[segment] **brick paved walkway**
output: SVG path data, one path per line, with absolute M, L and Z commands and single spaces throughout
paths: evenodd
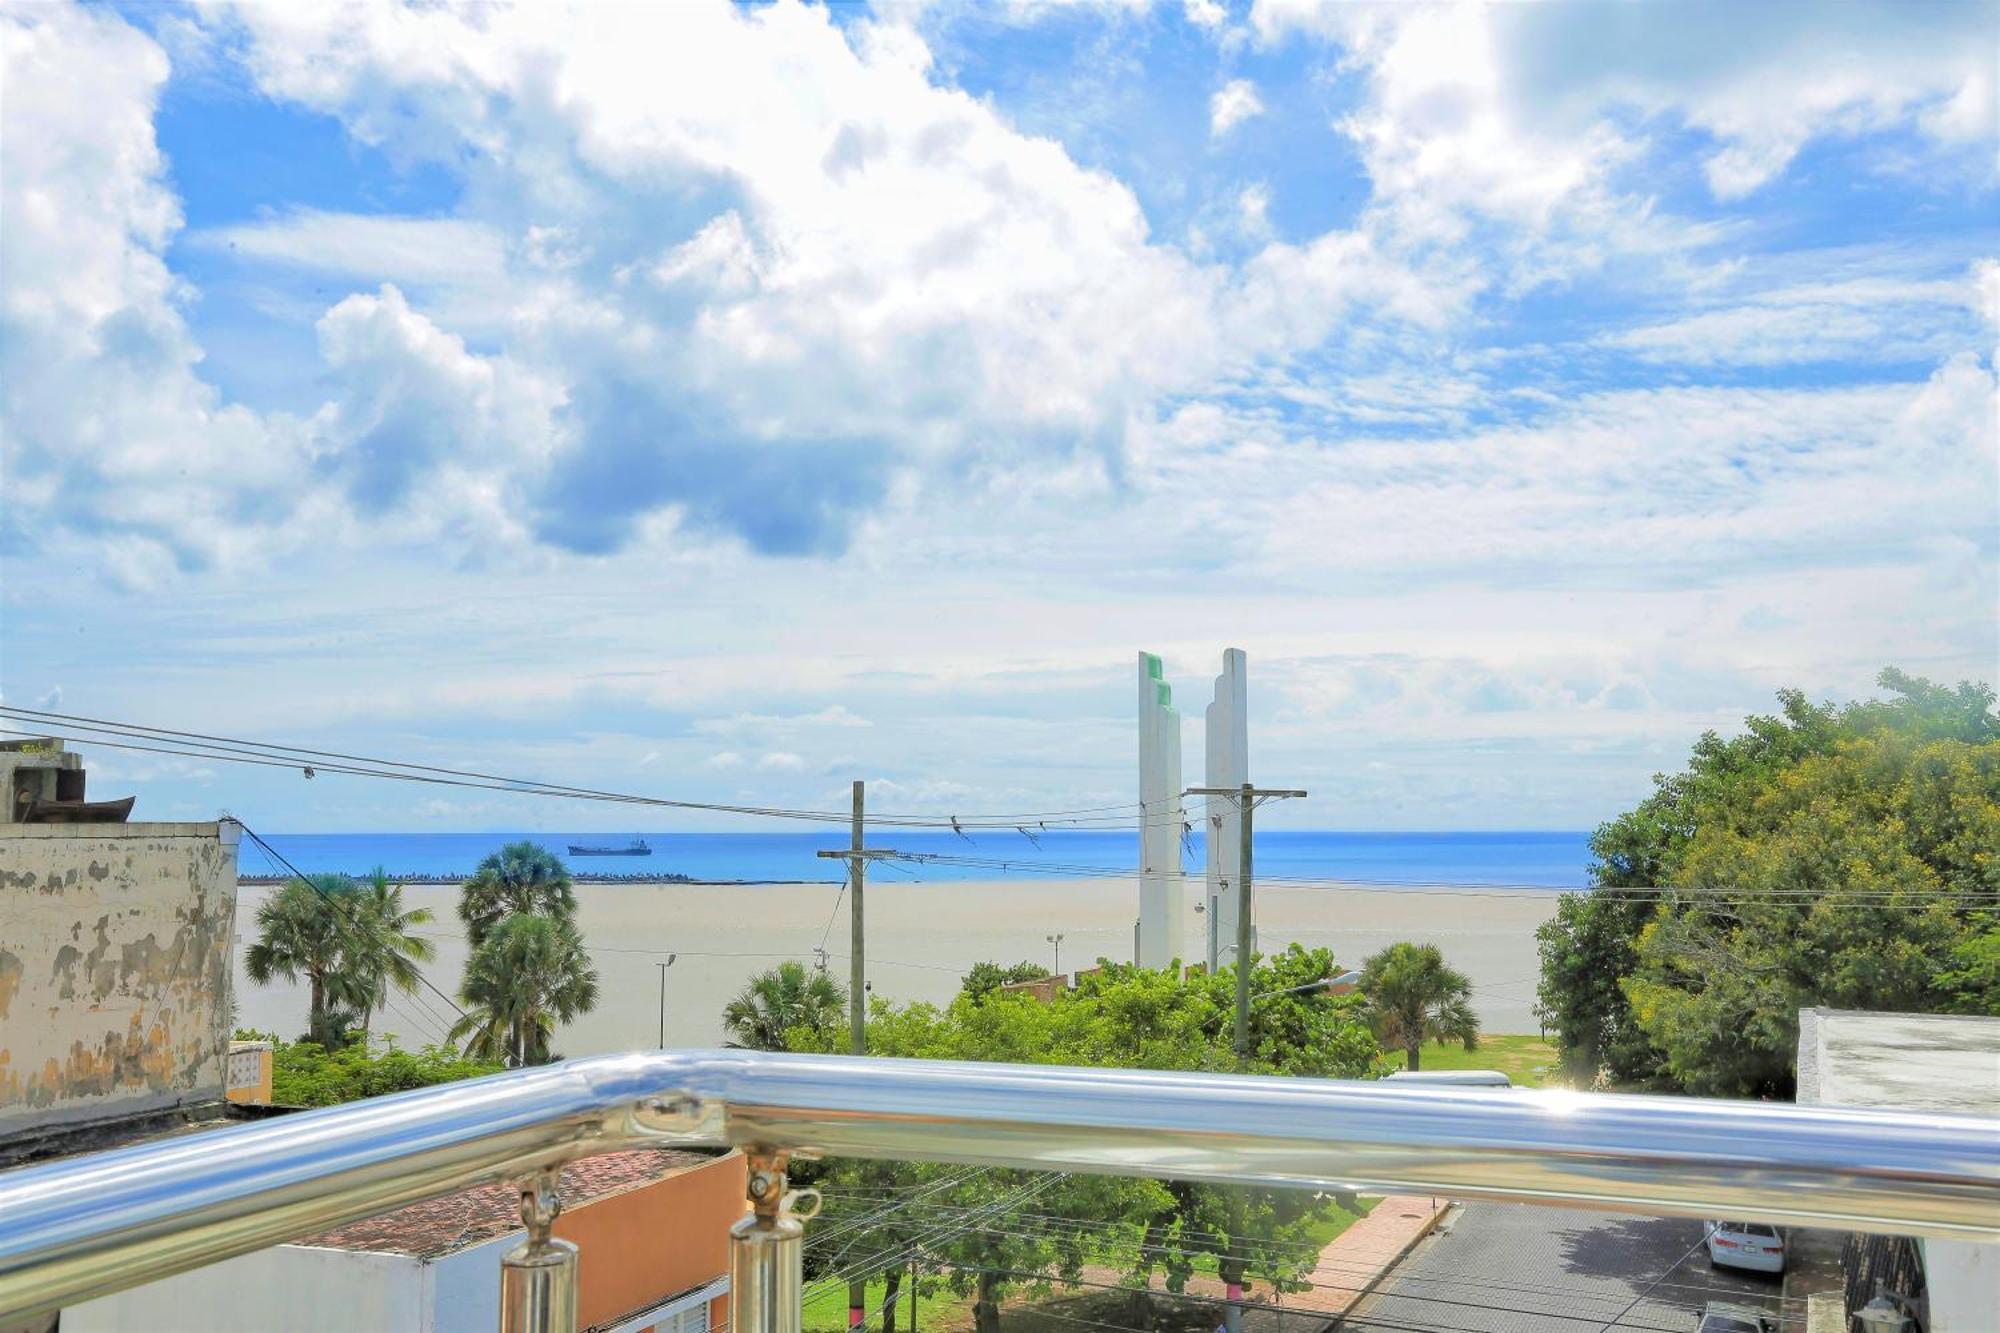
M 1309 1291 L 1284 1294 L 1278 1306 L 1288 1313 L 1309 1311 L 1332 1321 L 1344 1314 L 1383 1277 L 1412 1246 L 1432 1229 L 1449 1205 L 1449 1200 L 1419 1196 L 1385 1196 L 1368 1214 L 1339 1235 L 1322 1252 L 1309 1280 L 1313 1285 Z

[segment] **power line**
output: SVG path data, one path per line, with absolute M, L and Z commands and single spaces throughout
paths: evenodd
M 61 729 L 92 733 L 91 744 L 203 759 L 362 776 L 546 796 L 830 823 L 849 822 L 849 813 L 678 799 L 622 792 L 298 746 L 4 705 L 0 705 L 0 715 L 42 726 L 60 724 Z M 879 814 L 868 822 L 906 827 L 957 828 L 1016 831 L 1020 823 L 1088 823 L 1111 818 L 1104 811 L 1145 810 L 1144 802 L 1060 810 L 962 816 Z M 7 735 L 39 735 L 7 729 Z M 101 737 L 124 737 L 123 743 Z
M 410 1025 L 418 1030 L 421 1035 L 432 1037 L 439 1044 L 447 1043 L 449 1022 L 439 1020 L 435 1014 L 420 1003 L 416 995 L 406 992 L 399 996 L 395 987 L 385 987 L 381 1009 L 385 1018 L 396 1018 L 396 1010 L 392 1007 L 399 998 L 406 1002 L 405 1013 L 411 1020 Z M 318 885 L 309 879 L 302 878 L 302 882 L 331 907 L 338 908 L 342 905 L 322 891 Z M 276 869 L 277 863 L 266 850 L 267 863 Z M 350 917 L 348 923 L 351 927 L 356 924 Z M 419 932 L 406 932 L 420 937 Z M 276 877 L 282 883 L 284 877 Z M 224 813 L 226 818 L 235 818 Z
M 1574 1287 L 1512 1282 L 1499 1279 L 1438 1278 L 1404 1274 L 1398 1280 L 1445 1286 L 1473 1287 L 1536 1296 L 1555 1296 L 1608 1303 L 1625 1300 L 1623 1293 L 1593 1293 Z M 1009 1221 L 1051 1235 L 1067 1229 L 1104 1232 L 1130 1230 L 1131 1224 L 1018 1212 L 1009 1213 Z M 1250 1253 L 1321 1248 L 1314 1242 L 1287 1242 L 1273 1238 L 1232 1237 L 1224 1233 L 1183 1230 L 1176 1234 L 1219 1241 Z M 1365 1264 L 1321 1264 L 1313 1271 L 1350 1273 L 1360 1280 L 1378 1275 L 1378 1267 Z M 1648 1292 L 1662 1287 L 1711 1297 L 1718 1289 L 1710 1286 L 1664 1282 L 1671 1269 L 1648 1288 Z M 1139 1242 L 1106 1251 L 1112 1254 L 1126 1249 L 1168 1257 L 1185 1252 L 1172 1246 Z M 1286 1279 L 1311 1290 L 1352 1290 L 1341 1283 L 1315 1283 L 1298 1279 Z M 952 1206 L 912 1202 L 906 1206 L 932 1212 L 948 1212 Z M 1687 1309 L 1699 1308 L 1689 1303 L 1660 1300 L 1658 1304 L 1674 1304 Z M 1413 1300 L 1434 1300 L 1410 1293 L 1397 1293 Z M 1804 1302 L 1798 1298 L 1777 1298 L 1794 1306 Z
M 827 823 L 845 822 L 852 817 L 838 812 L 685 800 L 616 792 L 326 751 L 0 705 L 0 715 L 95 733 L 90 744 L 184 757 L 315 772 L 322 770 L 358 776 L 542 796 Z M 1832 895 L 1845 904 L 1918 910 L 1933 905 L 1977 907 L 2000 904 L 2000 892 L 1938 892 L 1929 904 L 1908 902 L 1909 895 L 1885 890 L 1824 895 L 1810 889 L 1771 890 L 1752 896 L 1731 897 L 1709 890 L 1639 886 L 1451 885 L 1420 882 L 1262 875 L 1259 882 L 1269 888 L 1285 887 L 1407 891 L 1418 890 L 1462 897 L 1517 897 L 1522 891 L 1615 893 L 1637 897 L 1652 896 L 1715 906 L 1813 901 Z M 1134 820 L 1094 813 L 1105 810 L 1148 809 L 1144 802 L 1061 811 L 959 816 L 877 815 L 867 821 L 884 826 L 1021 833 L 1026 822 L 1064 824 L 1069 831 L 1094 831 L 1086 826 L 1100 821 L 1130 828 Z M 903 853 L 900 858 L 915 863 L 1082 877 L 1128 878 L 1134 871 L 1113 867 L 1043 863 L 1014 858 L 986 858 L 940 853 Z M 1163 872 L 1184 879 L 1204 878 L 1181 869 Z M 40 734 L 0 728 L 0 735 L 30 736 Z M 141 741 L 187 741 L 195 745 L 145 744 Z M 1147 816 L 1137 823 L 1163 822 Z
M 225 811 L 222 816 L 237 824 L 250 839 L 268 856 L 281 865 L 301 883 L 309 888 L 331 907 L 337 907 L 336 900 L 295 866 L 241 819 Z M 440 998 L 463 1019 L 468 1017 L 465 1010 L 452 997 L 432 983 L 413 959 L 412 968 L 421 984 Z M 357 924 L 349 917 L 350 928 Z
M 1677 1333 L 1658 1324 L 1626 1324 L 1622 1322 L 1630 1307 L 1609 1325 L 1602 1325 L 1598 1315 L 1566 1314 L 1548 1310 L 1437 1297 L 1422 1297 L 1400 1292 L 1386 1292 L 1390 1296 L 1434 1305 L 1493 1313 L 1517 1314 L 1566 1323 L 1642 1329 L 1654 1333 Z M 1051 1283 L 1069 1287 L 1129 1294 L 1148 1289 L 1032 1271 L 958 1262 L 934 1257 L 931 1261 L 936 1267 L 974 1273 L 981 1271 L 1019 1280 Z M 1376 1317 L 1347 1315 L 1342 1323 L 1343 1328 L 1374 1328 L 1412 1333 L 1480 1333 L 1463 1325 L 1429 1323 L 1414 1325 Z M 1246 1306 L 1244 1302 L 1183 1292 L 1154 1294 L 1182 1302 L 1213 1307 Z M 1288 1311 L 1285 1307 L 1256 1303 L 1261 1312 L 1283 1316 L 1294 1315 L 1325 1320 L 1325 1314 L 1304 1310 Z M 1699 1307 L 1659 1300 L 1653 1303 L 1679 1310 L 1693 1310 Z M 1109 1328 L 1124 1328 L 1128 1326 L 1105 1324 Z
M 1821 902 L 1926 909 L 1933 906 L 2000 904 L 2000 891 L 1933 889 L 1843 891 L 1839 889 L 1774 889 L 1752 893 L 1651 886 L 1466 886 L 1432 882 L 1322 878 L 1291 875 L 1259 875 L 1259 888 L 1431 893 L 1441 897 L 1468 897 L 1521 900 L 1525 892 L 1576 893 L 1678 902 L 1691 906 Z M 952 853 L 902 852 L 895 859 L 919 863 L 1056 875 L 1068 878 L 1130 879 L 1140 872 L 1129 868 L 1038 862 L 1016 858 L 977 858 Z M 1183 870 L 1166 870 L 1158 873 L 1184 880 L 1205 880 L 1205 874 Z M 1932 895 L 1927 901 L 1908 901 L 1923 894 Z

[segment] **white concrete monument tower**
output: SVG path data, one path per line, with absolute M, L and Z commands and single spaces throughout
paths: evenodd
M 1185 913 L 1186 894 L 1180 876 L 1184 809 L 1182 793 L 1180 718 L 1172 703 L 1159 656 L 1141 651 L 1138 663 L 1139 765 L 1141 810 L 1140 829 L 1140 912 L 1136 943 L 1136 963 L 1147 968 L 1166 969 L 1183 955 L 1186 940 Z
M 1240 866 L 1241 817 L 1235 799 L 1212 796 L 1206 798 L 1206 961 L 1211 972 L 1235 962 L 1239 897 L 1234 882 Z M 1243 650 L 1231 648 L 1224 653 L 1222 674 L 1215 679 L 1214 698 L 1205 711 L 1205 785 L 1211 787 L 1237 788 L 1248 781 L 1247 724 L 1247 658 Z

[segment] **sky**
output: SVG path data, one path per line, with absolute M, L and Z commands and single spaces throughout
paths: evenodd
M 1226 0 L 729 6 L 0 3 L 0 696 L 6 703 L 656 795 L 836 810 L 861 776 L 877 809 L 960 814 L 1056 810 L 1136 799 L 1135 657 L 1159 652 L 1185 720 L 1186 781 L 1200 781 L 1201 714 L 1226 647 L 1249 653 L 1251 776 L 1313 795 L 1270 810 L 1265 826 L 1367 829 L 1586 829 L 1634 803 L 1706 728 L 1729 730 L 1784 688 L 1853 699 L 1890 663 L 1938 680 L 1996 679 L 2000 493 L 1994 347 L 2000 328 L 2000 10 L 1988 3 L 1394 5 Z M 141 817 L 205 818 L 226 807 L 267 830 L 623 829 L 631 812 L 88 748 L 94 794 L 138 794 Z M 730 828 L 722 817 L 647 815 L 644 828 Z

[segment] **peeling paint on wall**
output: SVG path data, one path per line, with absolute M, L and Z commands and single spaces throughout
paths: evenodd
M 114 1117 L 222 1097 L 231 1015 L 231 961 L 236 893 L 236 846 L 216 824 L 130 824 L 119 826 L 0 826 L 0 1137 L 51 1124 Z
M 20 957 L 0 947 L 0 1020 L 7 1019 L 24 969 Z

